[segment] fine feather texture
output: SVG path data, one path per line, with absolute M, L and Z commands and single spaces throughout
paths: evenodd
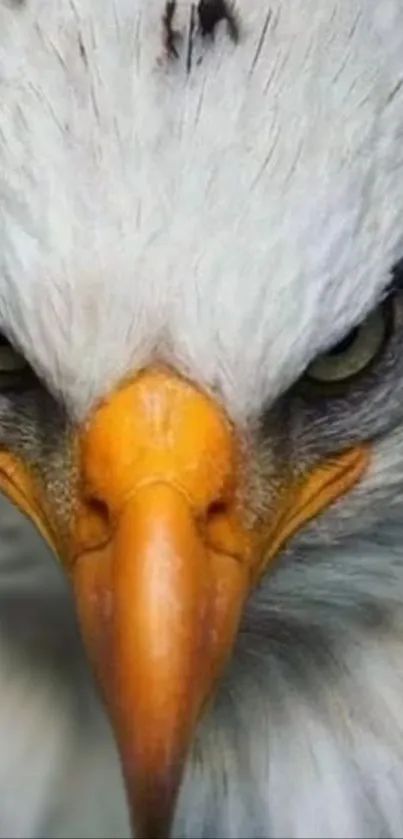
M 96 696 L 83 654 L 69 594 L 65 580 L 37 534 L 18 512 L 0 497 L 0 567 L 1 583 L 0 608 L 0 837 L 78 837 L 125 837 L 130 835 L 118 763 L 112 737 Z
M 157 358 L 170 362 L 219 395 L 232 417 L 255 435 L 255 420 L 271 409 L 319 350 L 331 345 L 381 299 L 393 265 L 402 255 L 403 8 L 399 0 L 327 0 L 237 0 L 242 36 L 236 45 L 222 26 L 212 43 L 195 40 L 191 69 L 185 51 L 190 4 L 180 2 L 174 24 L 183 35 L 176 60 L 166 56 L 162 31 L 162 1 L 107 0 L 101 15 L 90 0 L 30 0 L 0 4 L 0 323 L 76 420 L 125 373 Z M 293 454 L 303 462 L 314 442 L 330 439 L 335 450 L 348 439 L 373 441 L 371 468 L 356 489 L 303 532 L 278 559 L 249 603 L 235 653 L 214 705 L 200 726 L 181 795 L 174 837 L 400 837 L 403 830 L 403 607 L 403 441 L 401 324 L 396 345 L 378 375 L 336 409 L 326 403 L 317 414 L 304 399 L 287 400 L 296 426 Z M 78 640 L 69 593 L 47 553 L 9 509 L 1 514 L 0 599 L 0 836 L 106 837 L 130 835 L 115 749 Z M 277 444 L 272 422 L 262 445 L 252 445 L 261 470 Z M 13 413 L 11 425 L 32 436 L 35 429 Z M 10 409 L 1 396 L 0 421 Z
M 29 0 L 21 6 L 0 5 L 1 112 L 0 117 L 0 321 L 76 416 L 121 375 L 159 354 L 221 394 L 235 416 L 244 419 L 293 380 L 318 350 L 330 344 L 373 305 L 403 249 L 401 169 L 403 10 L 399 0 L 341 2 L 314 0 L 251 0 L 239 5 L 243 36 L 236 46 L 224 29 L 188 73 L 185 59 L 168 64 L 163 54 L 162 1 L 109 0 L 101 16 L 90 0 Z M 185 30 L 191 4 L 179 3 L 178 23 Z

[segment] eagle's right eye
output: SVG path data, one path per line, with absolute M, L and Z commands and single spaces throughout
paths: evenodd
M 388 304 L 382 304 L 361 325 L 355 328 L 341 341 L 326 353 L 317 358 L 309 367 L 306 374 L 307 378 L 315 383 L 329 386 L 344 384 L 350 381 L 366 371 L 379 355 L 385 345 L 390 332 L 390 308 Z
M 3 382 L 7 385 L 7 379 L 12 376 L 14 378 L 16 374 L 28 368 L 27 362 L 23 356 L 15 350 L 6 337 L 0 334 L 0 387 Z

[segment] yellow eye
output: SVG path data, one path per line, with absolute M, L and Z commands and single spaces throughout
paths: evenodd
M 317 358 L 310 366 L 307 371 L 308 378 L 318 383 L 327 384 L 338 384 L 350 379 L 365 371 L 376 358 L 383 347 L 388 333 L 390 320 L 385 307 L 381 306 L 373 313 L 367 319 L 364 323 L 350 332 L 348 336 L 327 353 Z
M 28 366 L 26 361 L 23 356 L 19 354 L 3 336 L 0 336 L 0 377 L 6 377 L 10 374 L 14 374 L 26 369 Z

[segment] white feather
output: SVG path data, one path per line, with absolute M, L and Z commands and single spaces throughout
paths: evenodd
M 187 75 L 184 59 L 170 66 L 162 57 L 162 0 L 108 0 L 101 14 L 90 0 L 29 0 L 18 8 L 0 5 L 0 59 L 2 104 L 0 118 L 0 321 L 77 416 L 128 370 L 136 369 L 157 353 L 221 393 L 232 413 L 243 420 L 288 384 L 319 349 L 333 341 L 374 303 L 387 281 L 389 268 L 403 250 L 401 188 L 403 96 L 401 61 L 403 46 L 403 8 L 400 1 L 281 0 L 238 3 L 244 34 L 238 47 L 224 33 Z M 188 20 L 190 4 L 180 4 L 182 20 Z

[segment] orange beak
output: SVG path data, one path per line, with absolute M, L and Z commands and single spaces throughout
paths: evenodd
M 168 839 L 184 764 L 197 722 L 232 651 L 245 598 L 269 562 L 296 530 L 358 481 L 368 463 L 367 448 L 356 449 L 335 458 L 285 486 L 284 478 L 276 483 L 276 501 L 266 522 L 259 521 L 253 532 L 247 528 L 236 490 L 241 460 L 232 426 L 216 404 L 187 382 L 169 371 L 148 371 L 123 386 L 98 408 L 79 439 L 79 504 L 65 563 L 73 586 L 84 639 L 112 721 L 122 762 L 134 828 L 138 839 Z M 9 496 L 35 521 L 55 547 L 58 543 L 55 526 L 45 512 L 50 506 L 26 469 L 5 453 L 0 454 L 0 482 Z
M 146 373 L 113 396 L 96 414 L 82 440 L 82 462 L 85 479 L 85 495 L 78 523 L 80 546 L 70 569 L 85 642 L 100 682 L 116 733 L 137 837 L 168 837 L 184 762 L 199 715 L 230 653 L 249 586 L 248 539 L 239 540 L 235 511 L 235 447 L 231 427 L 215 405 L 187 383 L 165 372 Z M 108 525 L 94 538 L 94 500 Z

